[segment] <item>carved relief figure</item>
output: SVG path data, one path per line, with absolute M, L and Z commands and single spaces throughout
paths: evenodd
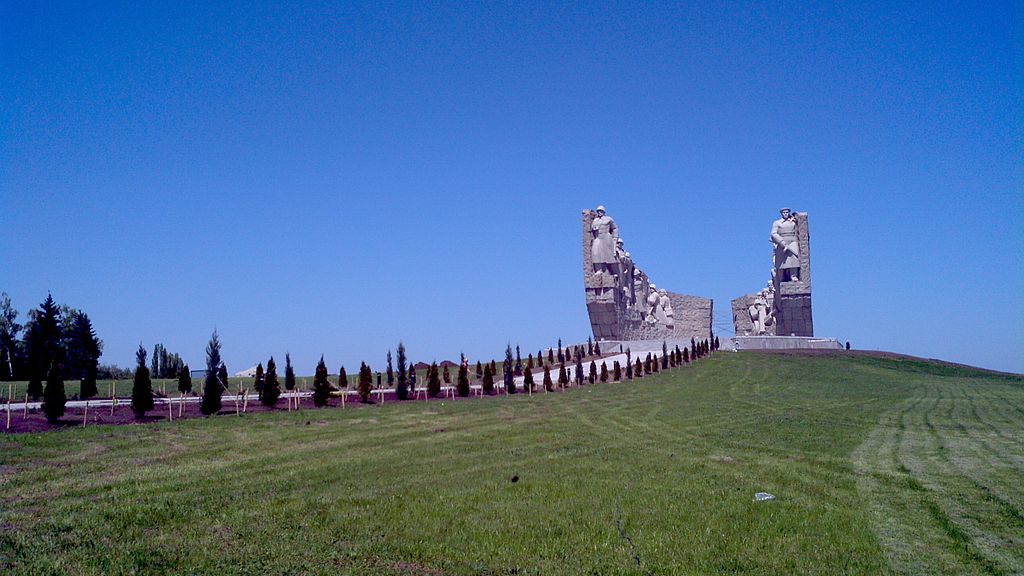
M 769 306 L 766 294 L 767 288 L 758 293 L 753 303 L 749 306 L 748 311 L 753 327 L 753 335 L 765 335 L 767 331 L 769 312 Z
M 672 308 L 670 299 L 666 290 L 663 289 L 659 291 L 660 300 L 659 304 L 664 316 L 664 322 L 668 328 L 674 328 L 674 313 Z
M 604 273 L 617 274 L 617 261 L 615 253 L 616 239 L 618 235 L 618 229 L 613 219 L 607 215 L 604 206 L 598 206 L 595 217 L 592 222 L 591 227 L 592 240 L 591 247 L 591 255 L 594 272 L 598 274 Z
M 616 246 L 615 255 L 618 263 L 620 291 L 621 295 L 621 308 L 629 308 L 635 304 L 635 300 L 634 265 L 632 261 L 630 253 L 624 249 L 624 240 L 620 237 L 616 239 Z
M 771 240 L 775 247 L 774 258 L 774 279 L 779 282 L 800 281 L 800 260 L 796 221 L 790 208 L 782 208 L 780 212 L 781 218 L 772 223 Z

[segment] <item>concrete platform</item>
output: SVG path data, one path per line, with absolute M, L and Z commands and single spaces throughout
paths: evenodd
M 720 342 L 722 350 L 734 350 L 738 351 L 751 350 L 813 349 L 843 349 L 844 345 L 834 338 L 827 338 L 792 336 L 736 336 Z

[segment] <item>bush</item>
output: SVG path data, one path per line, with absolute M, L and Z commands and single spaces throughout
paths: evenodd
M 491 369 L 490 365 L 484 367 L 482 383 L 483 393 L 489 395 L 494 394 L 494 386 L 493 373 Z
M 191 393 L 193 386 L 191 378 L 189 366 L 185 363 L 179 371 L 178 378 L 178 389 L 180 393 L 185 394 Z
M 150 371 L 146 366 L 146 357 L 147 353 L 144 347 L 140 344 L 137 354 L 137 365 L 133 382 L 131 406 L 136 418 L 140 418 L 144 416 L 146 412 L 153 409 L 154 404 Z
M 437 362 L 433 362 L 428 369 L 427 376 L 426 390 L 429 397 L 436 397 L 440 396 L 441 388 L 441 384 Z
M 54 360 L 48 373 L 43 395 L 42 409 L 46 417 L 49 422 L 55 422 L 64 415 L 66 407 L 67 398 L 64 385 L 63 374 L 63 364 Z
M 263 404 L 268 407 L 273 407 L 278 401 L 282 392 L 276 369 L 276 364 L 272 356 L 268 361 L 266 375 L 263 387 L 263 391 L 260 397 Z
M 361 402 L 366 403 L 371 403 L 370 396 L 373 384 L 372 381 L 372 371 L 369 366 L 361 362 L 358 378 L 358 392 Z M 399 356 L 400 360 L 400 367 L 402 357 L 404 356 L 402 348 L 400 348 Z
M 460 366 L 457 381 L 457 392 L 460 397 L 468 397 L 470 393 L 470 386 L 468 372 L 468 367 L 464 364 Z
M 207 359 L 206 372 L 203 387 L 203 394 L 200 409 L 202 414 L 207 415 L 216 414 L 221 408 L 221 399 L 224 388 L 219 379 L 218 374 L 219 369 L 222 365 L 220 353 L 221 346 L 217 332 L 215 330 L 206 348 Z
M 328 377 L 328 371 L 322 355 L 316 367 L 313 383 L 313 402 L 315 407 L 322 407 L 327 406 L 330 393 L 330 385 Z

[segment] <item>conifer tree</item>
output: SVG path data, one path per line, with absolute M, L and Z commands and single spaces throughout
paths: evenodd
M 558 381 L 560 388 L 564 388 L 569 382 L 569 378 L 564 363 L 560 365 L 558 379 Z
M 87 399 L 97 395 L 97 384 L 98 360 L 102 353 L 102 342 L 96 335 L 88 315 L 80 311 L 75 311 L 67 321 L 71 323 L 67 345 L 69 356 L 73 353 L 75 357 L 73 377 L 80 379 L 80 398 Z
M 684 347 L 683 350 L 683 363 L 686 364 L 690 362 L 689 349 Z
M 365 363 L 361 363 L 358 379 L 358 392 L 361 402 L 366 403 L 371 403 L 370 396 L 373 384 L 372 379 L 372 370 Z M 400 347 L 399 351 L 400 365 L 404 355 L 404 349 Z
M 517 376 L 522 375 L 523 369 L 523 365 L 521 360 L 520 349 L 519 345 L 516 345 L 516 352 L 515 361 L 514 374 Z
M 528 370 L 532 370 L 536 367 L 535 366 L 533 358 L 532 353 L 528 355 L 528 359 L 527 364 L 526 366 Z
M 668 368 L 668 356 L 669 354 L 667 344 L 663 339 L 663 346 L 662 351 L 663 353 L 661 359 L 661 367 L 663 370 Z
M 627 347 L 626 354 L 627 358 L 626 359 L 626 375 L 627 379 L 632 380 L 634 376 L 633 373 L 633 368 L 634 366 L 632 362 L 631 357 L 630 349 Z
M 602 362 L 600 373 L 600 382 L 605 383 L 608 381 L 609 373 L 606 362 Z
M 644 373 L 644 367 L 642 362 L 640 358 L 638 357 L 635 364 L 634 369 L 634 378 L 642 378 Z
M 483 375 L 483 369 L 480 361 L 478 360 L 477 364 L 476 362 L 475 373 L 476 379 L 482 379 Z
M 489 364 L 484 369 L 482 384 L 483 393 L 489 395 L 494 393 L 493 373 Z
M 219 379 L 218 374 L 219 369 L 222 365 L 220 353 L 221 347 L 218 335 L 215 329 L 206 348 L 207 361 L 206 366 L 206 373 L 203 388 L 203 394 L 200 407 L 202 414 L 207 415 L 216 414 L 221 408 L 221 398 L 224 389 Z
M 613 382 L 620 382 L 622 378 L 621 366 L 618 360 L 613 362 Z
M 228 371 L 223 360 L 218 371 L 218 377 L 221 383 L 222 387 L 225 391 L 229 390 L 230 384 L 229 380 Z
M 395 382 L 394 373 L 392 362 L 392 354 L 390 348 L 387 353 L 386 366 L 386 373 L 388 389 L 389 388 L 393 387 Z
M 445 363 L 443 368 L 442 377 L 443 382 L 446 386 L 451 384 L 451 377 L 448 364 Z
M 599 357 L 601 356 L 601 351 L 599 342 L 595 342 L 594 345 L 594 354 Z
M 396 395 L 400 401 L 408 398 L 408 391 L 409 369 L 404 343 L 400 341 L 397 348 L 397 356 L 398 370 L 396 388 Z
M 339 389 L 347 390 L 349 383 L 347 373 L 344 366 L 342 365 L 339 370 L 338 385 Z
M 523 381 L 524 389 L 528 392 L 532 392 L 535 386 L 534 379 L 532 373 L 532 369 L 527 369 L 524 374 L 524 383 Z
M 263 396 L 264 380 L 264 369 L 262 364 L 260 361 L 256 369 L 254 381 L 254 388 L 257 392 L 259 398 L 261 401 Z
M 189 368 L 187 363 L 180 368 L 178 375 L 178 389 L 180 393 L 185 394 L 191 393 L 193 385 Z
M 151 378 L 160 378 L 160 353 L 162 349 L 162 344 L 159 343 L 154 345 L 153 355 L 152 353 L 150 372 Z
M 718 351 L 720 347 L 720 343 L 717 334 L 714 338 L 713 347 L 714 350 Z
M 268 407 L 274 406 L 278 401 L 282 392 L 276 369 L 276 364 L 272 356 L 268 360 L 266 373 L 263 385 L 263 390 L 260 398 L 263 404 Z
M 428 369 L 427 374 L 427 380 L 426 387 L 427 395 L 432 398 L 440 396 L 441 390 L 441 383 L 438 366 L 436 362 L 433 362 Z
M 408 392 L 410 396 L 415 396 L 415 388 L 417 377 L 417 372 L 414 364 L 410 362 L 409 373 L 409 385 Z
M 598 376 L 596 364 L 596 360 L 592 360 L 590 364 L 588 378 L 588 382 L 593 385 L 597 380 Z
M 490 363 L 490 367 L 492 376 L 496 376 L 497 372 L 496 365 L 496 361 L 492 359 Z
M 652 371 L 651 364 L 651 355 L 652 354 L 648 353 L 645 358 L 643 364 L 644 373 L 649 375 Z
M 673 369 L 676 365 L 675 352 L 670 350 L 667 359 L 668 357 L 668 367 Z
M 588 346 L 587 351 L 588 356 L 591 357 L 594 355 L 594 349 L 592 339 L 590 336 L 588 336 L 587 345 Z
M 41 305 L 39 310 L 29 314 L 31 319 L 25 327 L 24 344 L 29 372 L 28 394 L 32 400 L 37 400 L 43 395 L 43 380 L 48 377 L 49 372 L 62 349 L 61 341 L 62 335 L 60 327 L 61 313 L 59 306 L 55 302 L 50 294 Z
M 660 363 L 659 359 L 657 355 L 654 355 L 652 362 L 653 373 L 658 373 L 660 369 L 659 367 Z
M 60 361 L 60 355 L 58 355 L 52 365 L 47 376 L 46 384 L 43 393 L 43 398 L 42 409 L 48 421 L 52 423 L 55 422 L 64 415 L 67 399 L 64 385 L 63 374 L 63 367 Z
M 543 387 L 549 392 L 553 390 L 553 384 L 550 373 L 550 365 L 545 365 L 544 368 Z
M 576 385 L 582 385 L 584 382 L 584 369 L 582 363 L 582 359 L 581 355 L 576 355 L 575 377 Z
M 548 365 L 550 365 L 554 363 L 554 354 L 553 349 L 549 348 L 548 353 Z
M 514 382 L 514 373 L 512 353 L 510 344 L 508 345 L 506 351 L 506 356 L 503 365 L 503 382 L 507 393 L 512 394 L 516 393 L 516 388 Z
M 294 370 L 291 363 L 290 357 L 290 353 L 286 353 L 285 382 L 285 389 L 290 391 L 295 389 L 296 382 Z
M 153 409 L 154 405 L 152 386 L 149 369 L 146 366 L 146 359 L 147 353 L 144 347 L 140 344 L 137 353 L 137 365 L 134 377 L 133 384 L 131 402 L 131 406 L 136 418 L 142 418 L 146 412 Z
M 314 406 L 319 407 L 323 407 L 327 405 L 330 392 L 330 385 L 328 377 L 328 371 L 322 355 L 320 360 L 317 365 L 315 372 L 313 383 L 313 393 L 312 395 Z
M 468 367 L 464 363 L 460 365 L 457 380 L 457 392 L 460 397 L 468 397 L 470 393 L 470 387 L 468 371 Z

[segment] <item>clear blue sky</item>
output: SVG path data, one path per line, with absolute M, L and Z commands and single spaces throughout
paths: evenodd
M 102 361 L 131 366 L 136 345 L 161 342 L 199 368 L 210 332 L 218 328 L 232 373 L 290 350 L 299 372 L 309 375 L 322 352 L 332 371 L 364 361 L 382 369 L 386 350 L 403 339 L 413 360 L 501 356 L 506 342 L 522 343 L 524 354 L 555 342 L 585 339 L 589 330 L 582 290 L 579 213 L 600 203 L 616 219 L 633 255 L 660 287 L 714 298 L 719 323 L 729 324 L 729 300 L 762 287 L 771 267 L 769 228 L 782 204 L 811 214 L 815 331 L 865 348 L 889 350 L 1024 372 L 1024 11 L 1020 2 L 917 3 L 579 4 L 287 3 L 283 6 L 177 1 L 150 8 L 131 2 L 93 6 L 55 2 L 4 2 L 0 17 L 0 284 L 23 313 L 51 292 L 58 301 L 88 311 L 107 347 Z

